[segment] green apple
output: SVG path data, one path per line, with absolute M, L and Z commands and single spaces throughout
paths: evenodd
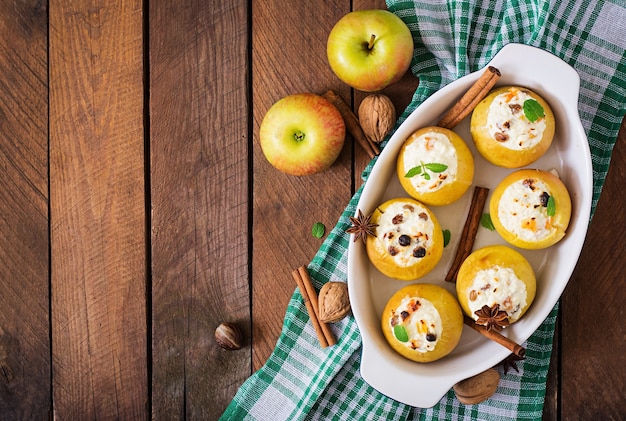
M 321 96 L 310 93 L 299 93 L 287 96 L 277 101 L 266 113 L 261 124 L 259 134 L 261 148 L 267 160 L 276 168 L 285 173 L 293 175 L 308 175 L 324 171 L 333 164 L 341 152 L 345 139 L 346 129 L 344 120 L 337 108 L 330 102 Z
M 327 55 L 330 66 L 334 73 L 345 83 L 356 89 L 367 92 L 378 91 L 401 79 L 408 69 L 412 60 L 414 46 L 411 32 L 401 19 L 389 11 L 380 9 L 352 11 L 338 21 L 330 32 L 327 43 Z

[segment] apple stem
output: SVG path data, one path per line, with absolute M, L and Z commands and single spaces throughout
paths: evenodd
M 376 36 L 375 34 L 372 34 L 370 38 L 369 45 L 368 43 L 368 48 L 369 50 L 373 49 L 374 43 Z

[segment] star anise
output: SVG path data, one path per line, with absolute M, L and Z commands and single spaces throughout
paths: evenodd
M 355 234 L 354 239 L 355 243 L 360 237 L 365 244 L 367 235 L 375 236 L 375 228 L 379 225 L 370 222 L 372 215 L 364 216 L 361 210 L 359 208 L 358 213 L 358 217 L 350 217 L 350 219 L 352 226 L 345 231 L 350 234 Z
M 479 317 L 476 321 L 476 324 L 485 326 L 489 330 L 494 329 L 497 331 L 501 331 L 502 329 L 510 324 L 508 317 L 507 311 L 501 311 L 499 304 L 495 303 L 492 307 L 485 305 L 479 310 L 478 310 L 473 313 Z
M 502 366 L 503 371 L 505 375 L 507 374 L 509 369 L 514 369 L 519 374 L 519 370 L 516 363 L 525 359 L 524 358 L 513 353 L 512 353 L 498 364 Z

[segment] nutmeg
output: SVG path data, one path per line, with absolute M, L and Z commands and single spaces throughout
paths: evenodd
M 348 292 L 347 284 L 343 282 L 328 282 L 322 286 L 318 295 L 318 304 L 319 320 L 324 323 L 334 323 L 344 318 L 351 310 Z
M 236 325 L 232 323 L 225 322 L 220 324 L 215 331 L 215 339 L 218 345 L 224 349 L 229 350 L 237 350 L 241 348 L 243 340 L 243 336 L 240 329 Z
M 461 381 L 453 386 L 457 399 L 462 403 L 468 405 L 480 403 L 487 399 L 494 394 L 499 383 L 500 377 L 499 373 L 494 369 L 489 369 L 485 371 L 467 379 Z
M 368 138 L 375 143 L 379 143 L 383 141 L 386 135 L 390 133 L 394 126 L 396 119 L 396 113 L 395 108 L 391 100 L 386 96 L 382 94 L 373 94 L 364 98 L 359 106 L 358 113 L 359 122 L 363 131 Z

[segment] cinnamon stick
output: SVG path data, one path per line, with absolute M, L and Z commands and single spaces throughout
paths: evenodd
M 439 121 L 438 126 L 449 129 L 454 127 L 467 116 L 469 115 L 476 106 L 489 92 L 493 87 L 501 75 L 500 70 L 490 65 L 481 75 L 479 78 L 451 109 L 445 114 L 443 118 Z
M 494 341 L 503 346 L 520 358 L 525 358 L 526 350 L 524 347 L 518 344 L 514 341 L 503 335 L 499 332 L 493 329 L 489 330 L 485 327 L 481 325 L 476 324 L 474 320 L 467 316 L 464 316 L 464 323 L 473 329 L 489 339 Z
M 345 122 L 347 130 L 352 136 L 361 146 L 371 159 L 380 154 L 378 146 L 365 135 L 360 125 L 358 118 L 348 105 L 336 92 L 330 90 L 323 94 L 322 96 L 332 103 L 339 111 Z
M 489 193 L 489 189 L 484 187 L 476 186 L 474 189 L 468 214 L 459 242 L 453 262 L 445 278 L 446 282 L 456 282 L 456 278 L 461 265 L 466 258 L 471 254 L 485 204 Z
M 308 272 L 305 266 L 302 266 L 292 272 L 292 275 L 299 288 L 307 309 L 310 318 L 315 329 L 322 348 L 325 348 L 336 344 L 336 339 L 327 324 L 320 321 L 318 313 L 318 304 L 317 295 Z

